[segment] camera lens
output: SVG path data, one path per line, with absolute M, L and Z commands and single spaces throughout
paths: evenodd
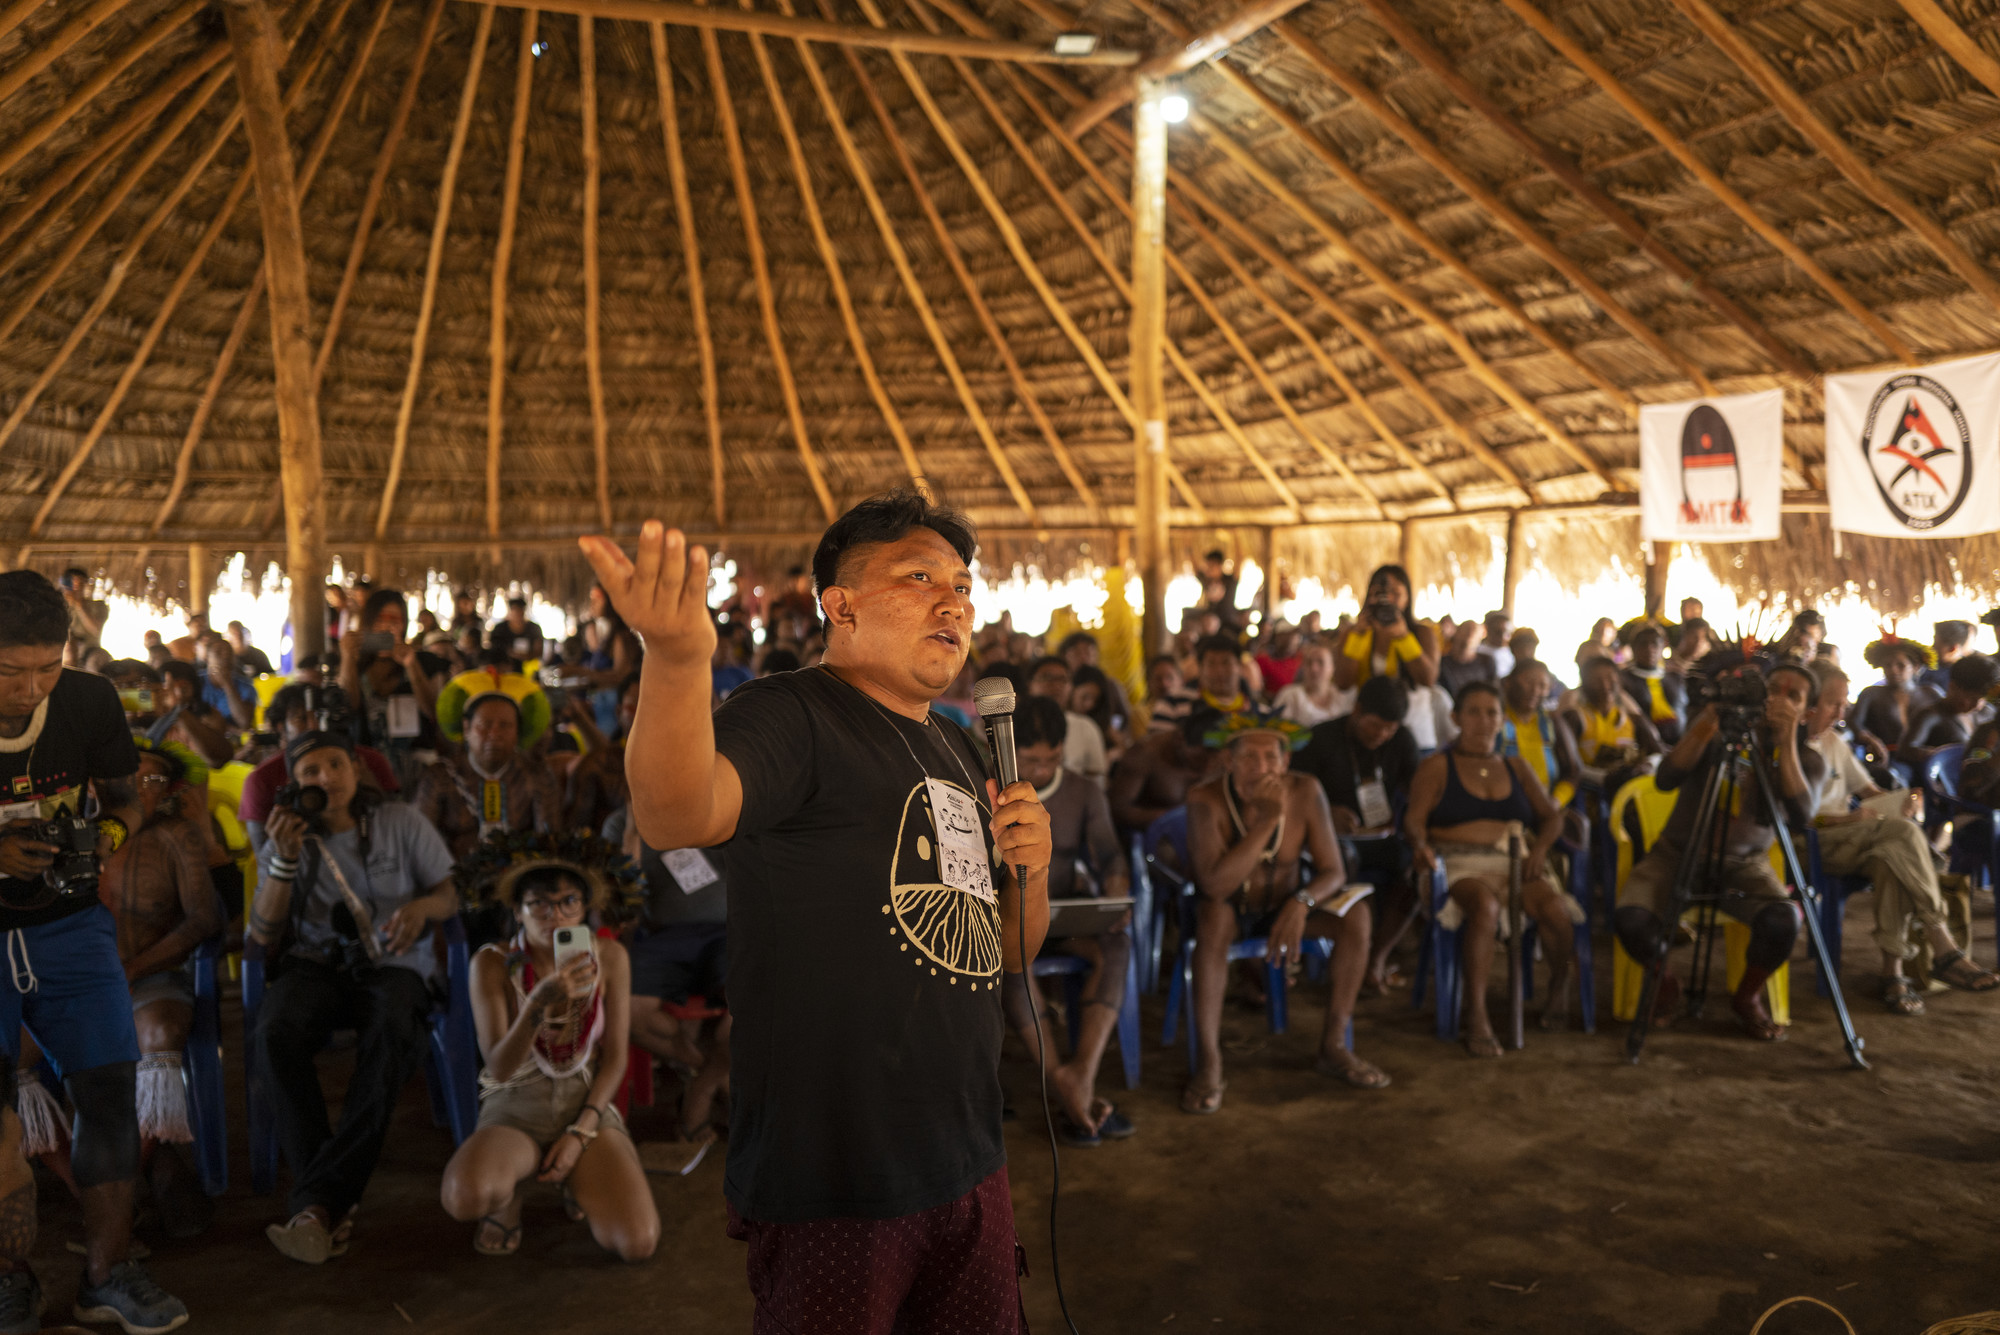
M 316 785 L 305 785 L 300 787 L 295 802 L 295 810 L 302 816 L 316 816 L 324 812 L 328 805 L 328 794 L 324 788 Z

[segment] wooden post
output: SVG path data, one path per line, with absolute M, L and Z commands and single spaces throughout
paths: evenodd
M 1509 511 L 1507 520 L 1504 559 L 1502 608 L 1510 620 L 1515 616 L 1517 590 L 1524 570 L 1526 554 L 1523 534 L 1524 516 L 1522 510 Z
M 1417 531 L 1416 525 L 1407 519 L 1398 524 L 1399 535 L 1398 562 L 1409 576 L 1412 605 L 1424 582 L 1422 573 L 1418 569 L 1415 547 Z
M 1142 643 L 1146 657 L 1165 651 L 1171 637 L 1163 602 L 1168 570 L 1166 450 L 1167 428 L 1164 403 L 1163 358 L 1165 343 L 1165 191 L 1167 160 L 1167 127 L 1159 104 L 1163 90 L 1157 82 L 1147 81 L 1139 86 L 1134 102 L 1134 136 L 1132 190 L 1132 314 L 1130 338 L 1129 397 L 1136 416 L 1134 483 L 1134 543 L 1144 590 Z
M 210 549 L 207 544 L 198 542 L 188 545 L 188 610 L 189 614 L 207 614 L 214 579 L 214 572 Z
M 1667 577 L 1673 554 L 1673 543 L 1655 543 L 1650 545 L 1650 559 L 1645 566 L 1644 577 L 1645 586 L 1644 599 L 1645 615 L 1649 618 L 1662 618 L 1665 606 Z
M 539 13 L 531 7 L 523 11 L 501 209 L 501 218 L 490 278 L 488 364 L 486 484 L 486 535 L 493 541 L 487 558 L 496 568 L 500 562 L 501 513 L 501 467 L 505 428 L 504 413 L 507 335 L 506 315 L 511 258 L 516 236 L 519 198 L 524 166 L 524 147 L 530 109 Z
M 1262 625 L 1267 629 L 1277 614 L 1278 603 L 1277 550 L 1276 529 L 1273 525 L 1261 528 L 1261 541 L 1258 559 L 1262 569 L 1263 579 L 1258 598 Z
M 324 482 L 318 411 L 312 375 L 311 307 L 306 260 L 291 153 L 276 77 L 285 46 L 265 0 L 227 0 L 224 6 L 257 182 L 257 194 L 264 236 L 279 433 L 281 480 L 284 498 L 294 655 L 316 655 L 324 651 Z

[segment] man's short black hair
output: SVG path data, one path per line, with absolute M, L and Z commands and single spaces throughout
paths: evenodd
M 1504 704 L 1502 694 L 1497 684 L 1479 678 L 1461 686 L 1453 702 L 1454 712 L 1462 708 L 1471 697 L 1477 694 L 1487 694 Z
M 361 620 L 361 628 L 364 632 L 371 629 L 376 619 L 383 610 L 392 606 L 401 612 L 406 626 L 409 621 L 407 602 L 402 592 L 395 589 L 383 588 L 370 593 L 364 602 Z
M 1397 678 L 1392 676 L 1374 676 L 1363 684 L 1357 693 L 1354 713 L 1366 713 L 1389 722 L 1401 723 L 1409 711 L 1408 691 Z
M 1013 687 L 1018 698 L 1026 693 L 1026 673 L 1020 666 L 1005 660 L 1001 660 L 978 668 L 977 679 L 998 677 L 1007 680 Z
M 1971 653 L 1959 659 L 1949 666 L 1949 679 L 1950 685 L 1965 693 L 1980 696 L 1988 694 L 1996 685 L 2000 685 L 2000 662 L 1982 653 Z
M 1031 696 L 1016 701 L 1016 741 L 1019 746 L 1046 744 L 1062 747 L 1066 741 L 1067 723 L 1065 712 L 1053 699 L 1045 696 Z
M 1147 670 L 1149 674 L 1152 669 L 1164 664 L 1175 667 L 1178 671 L 1178 659 L 1172 653 L 1163 653 L 1152 656 L 1147 663 Z
M 525 597 L 518 595 L 513 595 L 506 600 L 506 604 L 509 608 L 520 607 L 525 609 L 528 605 L 528 601 Z
M 1195 647 L 1195 660 L 1197 664 L 1213 653 L 1225 654 L 1233 660 L 1240 658 L 1240 649 L 1236 640 L 1226 635 L 1216 634 L 1200 638 Z
M 138 676 L 156 684 L 162 681 L 160 672 L 146 661 L 134 659 L 121 659 L 106 664 L 103 670 L 103 675 L 108 678 Z
M 1080 644 L 1098 645 L 1099 641 L 1095 635 L 1085 630 L 1076 630 L 1065 636 L 1059 644 L 1057 652 L 1066 655 L 1070 649 Z
M 194 664 L 177 658 L 173 658 L 162 664 L 160 670 L 163 677 L 184 681 L 198 685 L 201 681 L 201 672 Z
M 1212 549 L 1204 554 L 1204 561 L 1219 564 L 1225 563 L 1226 559 L 1225 553 L 1220 549 Z
M 1059 668 L 1067 677 L 1073 675 L 1065 658 L 1053 655 L 1047 655 L 1034 661 L 1028 666 L 1027 674 L 1031 681 L 1045 666 L 1053 666 Z
M 955 509 L 934 503 L 912 488 L 900 488 L 874 495 L 849 509 L 825 530 L 812 558 L 812 572 L 815 598 L 843 580 L 850 558 L 869 547 L 899 541 L 917 528 L 927 528 L 942 537 L 969 567 L 978 549 L 976 530 L 969 519 Z
M 62 646 L 68 641 L 70 623 L 68 605 L 60 591 L 43 576 L 35 571 L 22 569 L 0 573 L 0 647 L 34 646 L 39 647 Z
M 1942 649 L 1961 647 L 1970 643 L 1974 630 L 1973 624 L 1963 620 L 1947 620 L 1934 623 L 1934 647 Z
M 275 730 L 281 730 L 284 721 L 294 713 L 305 713 L 310 711 L 310 698 L 308 692 L 318 689 L 305 682 L 290 682 L 275 692 L 265 707 L 266 725 Z
M 1781 673 L 1791 673 L 1799 676 L 1806 681 L 1809 701 L 1817 698 L 1820 684 L 1819 680 L 1809 668 L 1799 663 L 1787 661 L 1776 664 L 1765 674 L 1767 683 Z

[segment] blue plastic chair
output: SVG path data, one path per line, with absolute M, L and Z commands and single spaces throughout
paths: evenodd
M 476 1126 L 478 1111 L 477 1078 L 480 1063 L 469 995 L 469 951 L 462 922 L 454 915 L 435 926 L 446 948 L 446 994 L 429 1016 L 429 1046 L 423 1066 L 435 1124 L 450 1128 L 455 1146 L 464 1142 Z M 275 1190 L 279 1152 L 274 1116 L 261 1072 L 257 1070 L 246 1042 L 245 1061 L 247 1123 L 250 1146 L 252 1188 L 261 1195 Z M 261 943 L 246 941 L 242 961 L 241 981 L 245 1034 L 254 1032 L 265 991 L 265 953 Z
M 1161 1038 L 1162 1046 L 1171 1046 L 1184 1027 L 1189 1071 L 1195 1070 L 1198 1058 L 1192 991 L 1193 956 L 1196 927 L 1195 887 L 1190 881 L 1183 886 L 1179 900 L 1181 937 L 1171 978 Z M 1287 980 L 1284 967 L 1275 962 L 1265 962 L 1266 1021 L 1273 1034 L 1284 1034 L 1288 1026 Z M 1228 962 L 1263 958 L 1269 939 L 1261 936 L 1241 939 L 1230 945 Z M 1308 937 L 1301 940 L 1301 957 L 1309 963 L 1316 959 L 1330 963 L 1334 943 L 1326 937 Z M 1346 1044 L 1352 1049 L 1353 1031 L 1351 1020 L 1346 1031 Z M 1359 905 L 1349 911 L 1362 911 Z
M 1119 1050 L 1127 1089 L 1136 1089 L 1140 1082 L 1142 1047 L 1138 981 L 1138 961 L 1135 941 L 1134 956 L 1127 971 L 1115 1035 Z M 1089 962 L 1073 955 L 1043 955 L 1034 961 L 1030 969 L 1036 978 L 1060 977 L 1064 984 L 1068 1034 L 1072 1051 L 1079 1040 L 1083 982 L 1089 970 Z
M 1805 832 L 1806 871 L 1819 898 L 1819 923 L 1826 950 L 1826 960 L 1816 971 L 1815 988 L 1817 996 L 1831 996 L 1829 965 L 1832 979 L 1838 979 L 1842 952 L 1845 907 L 1848 896 L 1871 890 L 1869 878 L 1861 875 L 1833 875 L 1826 872 L 1822 863 L 1819 837 L 1816 829 L 1808 827 Z
M 1135 899 L 1142 896 L 1137 887 L 1143 887 L 1144 905 L 1135 904 L 1135 955 L 1139 955 L 1147 971 L 1146 990 L 1157 993 L 1161 979 L 1165 921 L 1188 884 L 1188 873 L 1192 865 L 1188 844 L 1186 807 L 1173 808 L 1154 820 L 1143 833 L 1135 837 L 1134 868 Z M 1177 861 L 1171 866 L 1161 861 L 1159 855 L 1163 845 L 1173 848 Z
M 1994 891 L 1996 936 L 2000 936 L 2000 812 L 1960 799 L 1958 791 L 1966 746 L 1956 743 L 1933 752 L 1923 767 L 1921 781 L 1926 797 L 1928 826 L 1934 828 L 1953 815 L 1966 818 L 1964 826 L 1955 822 L 1950 859 L 1951 871 L 1971 874 L 1975 885 L 1982 884 Z
M 226 1107 L 222 1061 L 218 967 L 225 950 L 220 934 L 199 945 L 189 960 L 194 1002 L 193 1018 L 183 1057 L 183 1073 L 188 1093 L 190 1122 L 195 1138 L 196 1167 L 205 1193 L 215 1197 L 227 1191 L 229 1182 Z
M 1420 1009 L 1425 998 L 1427 977 L 1436 974 L 1436 1032 L 1439 1039 L 1456 1042 L 1464 999 L 1460 951 L 1463 929 L 1443 929 L 1438 919 L 1449 901 L 1449 878 L 1442 860 L 1433 872 L 1431 910 L 1425 934 L 1420 942 L 1416 976 L 1412 988 L 1412 1008 Z M 1581 851 L 1564 844 L 1569 856 L 1569 892 L 1584 909 L 1586 921 L 1576 926 L 1572 937 L 1580 1016 L 1584 1033 L 1595 1035 L 1595 983 L 1589 858 Z M 1520 982 L 1524 1001 L 1533 997 L 1533 964 L 1538 936 L 1536 924 L 1530 918 L 1524 922 L 1522 946 L 1524 968 Z

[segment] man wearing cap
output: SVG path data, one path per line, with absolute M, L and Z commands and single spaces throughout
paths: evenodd
M 465 858 L 487 834 L 495 831 L 555 833 L 563 829 L 561 788 L 542 762 L 524 751 L 538 740 L 548 723 L 546 698 L 537 686 L 516 674 L 467 673 L 451 685 L 470 679 L 483 682 L 465 701 L 463 713 L 454 720 L 448 694 L 440 696 L 440 723 L 448 735 L 462 726 L 463 749 L 447 752 L 424 772 L 413 799 L 416 810 L 438 830 L 455 858 Z
M 437 832 L 407 805 L 378 803 L 374 790 L 361 787 L 350 740 L 330 732 L 309 732 L 292 740 L 285 753 L 289 775 L 302 793 L 273 810 L 247 930 L 265 952 L 272 976 L 248 1042 L 252 1060 L 263 1075 L 273 1105 L 280 1146 L 293 1175 L 286 1223 L 269 1225 L 267 1235 L 283 1255 L 316 1265 L 346 1252 L 353 1214 L 379 1156 L 401 1090 L 422 1063 L 437 955 L 428 937 L 431 925 L 458 912 L 450 852 Z M 330 1126 L 314 1059 L 336 1029 L 358 1030 L 354 1072 L 346 1088 L 337 1129 Z M 325 802 L 318 815 L 302 814 L 304 789 L 318 788 Z
M 1205 740 L 1224 754 L 1223 775 L 1193 787 L 1187 797 L 1189 843 L 1198 893 L 1193 995 L 1198 1054 L 1196 1068 L 1181 1098 L 1183 1112 L 1206 1115 L 1219 1111 L 1226 1086 L 1222 1071 L 1221 1026 L 1230 944 L 1242 937 L 1266 938 L 1265 960 L 1290 970 L 1297 965 L 1304 938 L 1332 938 L 1331 986 L 1316 1070 L 1358 1088 L 1377 1089 L 1390 1083 L 1386 1074 L 1348 1049 L 1346 1034 L 1369 958 L 1370 914 L 1352 911 L 1358 899 L 1343 893 L 1346 875 L 1325 792 L 1311 775 L 1287 771 L 1291 753 L 1307 743 L 1311 732 L 1276 715 L 1261 715 L 1246 709 L 1216 721 Z M 1306 880 L 1300 858 L 1309 852 L 1314 874 Z

